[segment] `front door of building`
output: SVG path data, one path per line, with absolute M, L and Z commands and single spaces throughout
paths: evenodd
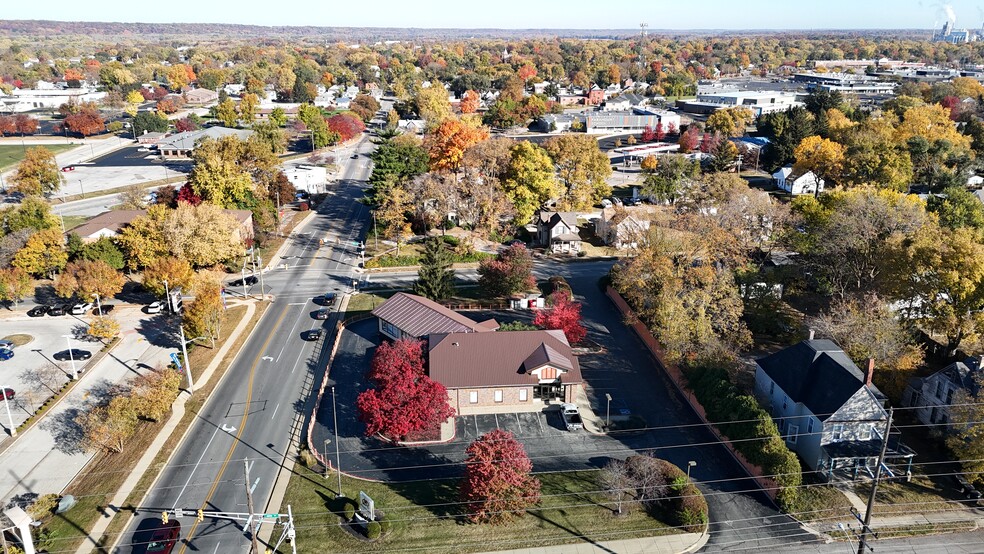
M 534 386 L 534 398 L 541 400 L 550 400 L 563 398 L 562 386 L 559 384 L 540 384 Z

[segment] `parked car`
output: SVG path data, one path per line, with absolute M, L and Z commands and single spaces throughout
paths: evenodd
M 11 350 L 13 349 L 15 345 L 12 341 L 8 340 L 0 340 L 0 348 L 10 349 Z
M 337 298 L 337 293 L 329 292 L 324 295 L 321 302 L 325 306 L 333 306 Z
M 71 349 L 58 352 L 53 355 L 54 359 L 59 361 L 82 360 L 89 360 L 92 356 L 90 351 L 79 349 Z
M 177 520 L 171 519 L 162 527 L 154 530 L 147 544 L 146 552 L 156 554 L 171 554 L 179 538 L 181 526 Z
M 578 407 L 574 404 L 570 403 L 563 403 L 561 406 L 561 410 L 564 422 L 568 431 L 574 431 L 582 429 L 583 426 L 581 416 L 580 416 Z
M 154 314 L 161 313 L 164 307 L 164 302 L 160 301 L 155 301 L 146 307 L 146 313 L 150 314 Z
M 244 279 L 239 279 L 230 283 L 230 286 L 243 286 L 244 284 L 249 285 L 255 285 L 258 281 L 258 277 L 254 275 L 250 275 L 245 277 Z
M 632 197 L 634 198 L 629 198 L 625 200 L 624 204 L 627 206 L 635 206 L 640 205 L 642 201 L 641 198 L 637 197 Z
M 93 315 L 106 315 L 114 309 L 114 305 L 110 304 L 100 304 L 102 305 L 93 309 Z
M 83 315 L 93 307 L 92 303 L 85 302 L 74 304 L 74 306 L 71 309 L 71 315 Z
M 38 305 L 29 310 L 26 314 L 30 317 L 39 317 L 43 316 L 48 313 L 51 307 L 47 305 Z
M 49 307 L 47 311 L 47 315 L 52 316 L 63 316 L 68 312 L 70 308 L 63 305 L 54 305 Z
M 323 330 L 319 328 L 309 330 L 302 333 L 302 338 L 307 341 L 316 341 L 321 339 L 323 335 Z
M 359 158 L 359 154 L 358 153 L 354 153 L 353 155 L 352 153 L 351 159 L 357 159 Z
M 311 313 L 312 317 L 317 320 L 326 320 L 330 317 L 331 311 L 328 309 L 321 309 Z
M 69 166 L 62 167 L 61 170 L 63 172 L 70 172 L 75 170 L 75 166 L 73 166 L 69 165 Z
M 15 356 L 13 350 L 6 348 L 0 348 L 0 361 L 4 361 L 9 360 Z
M 4 399 L 8 400 L 13 399 L 15 395 L 15 391 L 10 388 L 4 388 L 0 390 L 0 399 Z

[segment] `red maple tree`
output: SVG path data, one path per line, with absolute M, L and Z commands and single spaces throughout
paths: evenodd
M 537 311 L 533 323 L 540 328 L 549 330 L 558 329 L 563 331 L 569 343 L 576 344 L 583 340 L 587 333 L 586 329 L 581 323 L 581 304 L 572 300 L 570 292 L 566 290 L 558 290 L 550 295 L 548 299 L 548 308 Z
M 699 145 L 700 137 L 696 128 L 692 126 L 680 135 L 679 142 L 681 152 L 685 153 L 693 151 Z
M 25 135 L 30 135 L 36 133 L 39 126 L 38 119 L 29 116 L 25 114 L 19 114 L 15 116 L 15 122 L 16 132 L 22 136 Z
M 16 131 L 16 124 L 14 116 L 0 116 L 0 134 L 7 135 L 13 135 Z
M 196 206 L 202 203 L 203 198 L 194 191 L 190 183 L 186 183 L 178 189 L 177 196 L 177 202 L 184 202 Z
M 466 449 L 467 454 L 465 476 L 460 485 L 460 493 L 470 520 L 474 522 L 503 523 L 515 515 L 521 515 L 529 508 L 539 503 L 541 483 L 531 475 L 532 464 L 522 445 L 511 433 L 497 429 L 481 436 Z
M 677 127 L 675 123 L 669 123 L 668 127 L 667 128 L 667 134 L 671 135 L 676 133 L 677 131 Z
M 422 345 L 422 341 L 402 339 L 391 343 L 383 343 L 376 349 L 367 378 L 374 383 L 374 388 L 361 392 L 356 403 L 359 419 L 366 424 L 366 436 L 380 434 L 392 440 L 404 440 L 407 436 L 433 427 L 454 416 L 454 411 L 449 404 L 447 392 L 444 386 L 425 375 Z
M 480 276 L 479 283 L 480 288 L 487 294 L 494 297 L 505 296 L 535 288 L 536 282 L 532 274 L 533 261 L 531 252 L 522 244 L 514 244 L 498 254 L 496 258 L 482 260 L 479 265 L 478 272 Z
M 179 132 L 184 132 L 198 130 L 200 127 L 200 125 L 194 121 L 186 117 L 179 119 L 174 122 L 176 130 Z
M 358 116 L 353 113 L 341 113 L 333 116 L 327 119 L 327 125 L 330 130 L 339 134 L 342 141 L 346 141 L 362 133 L 365 129 L 365 124 Z
M 64 126 L 70 131 L 86 136 L 92 135 L 101 132 L 106 128 L 101 114 L 95 104 L 87 103 L 78 108 L 77 112 L 67 116 L 64 121 Z
M 666 137 L 667 133 L 662 123 L 658 123 L 655 129 L 655 140 L 659 142 L 663 141 Z
M 642 133 L 641 138 L 642 142 L 653 142 L 656 138 L 656 133 L 651 126 L 647 125 L 644 129 Z

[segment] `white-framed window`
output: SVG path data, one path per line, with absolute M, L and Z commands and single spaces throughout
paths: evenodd
M 831 436 L 832 440 L 841 440 L 843 436 L 844 428 L 844 424 L 833 424 L 831 432 Z
M 866 441 L 871 439 L 872 435 L 872 430 L 870 424 L 862 424 L 859 429 L 859 440 Z
M 789 432 L 787 436 L 787 440 L 790 444 L 795 445 L 797 441 L 799 428 L 797 425 L 789 425 Z
M 499 403 L 503 402 L 503 391 L 501 390 L 495 390 L 494 393 L 494 401 L 498 403 Z
M 519 390 L 519 401 L 524 402 L 528 401 L 528 389 L 524 388 L 523 388 Z
M 474 404 L 478 403 L 478 392 L 476 391 L 470 391 L 469 394 L 469 403 Z

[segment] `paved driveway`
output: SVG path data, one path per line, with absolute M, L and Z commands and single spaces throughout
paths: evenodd
M 722 445 L 718 444 L 675 390 L 638 339 L 622 322 L 621 316 L 596 284 L 603 264 L 560 264 L 541 268 L 545 273 L 565 275 L 584 306 L 582 313 L 592 338 L 606 347 L 608 354 L 581 357 L 589 401 L 595 406 L 603 406 L 606 391 L 626 402 L 634 412 L 644 416 L 651 428 L 648 432 L 602 436 L 561 431 L 558 414 L 507 414 L 460 417 L 457 422 L 457 435 L 451 443 L 424 447 L 395 447 L 364 435 L 364 427 L 355 416 L 355 398 L 368 387 L 363 378 L 377 340 L 377 322 L 373 319 L 355 324 L 344 331 L 331 375 L 337 396 L 340 464 L 342 471 L 361 478 L 400 481 L 461 476 L 465 448 L 477 436 L 497 427 L 513 431 L 524 445 L 536 472 L 599 468 L 613 458 L 622 459 L 637 452 L 651 452 L 683 468 L 690 460 L 698 462 L 692 474 L 701 484 L 711 509 L 712 537 L 707 550 L 723 550 L 774 546 L 811 539 L 794 520 L 779 514 Z M 314 444 L 335 459 L 334 443 L 324 445 L 324 439 L 336 440 L 332 418 L 332 406 L 329 392 L 317 415 L 314 430 Z

